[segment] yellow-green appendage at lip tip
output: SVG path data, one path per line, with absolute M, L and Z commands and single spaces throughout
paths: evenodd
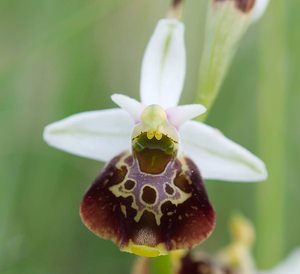
M 163 255 L 168 255 L 168 251 L 166 249 L 164 244 L 160 244 L 154 247 L 150 247 L 150 246 L 134 244 L 135 243 L 131 242 L 127 246 L 121 249 L 123 251 L 135 254 L 135 255 L 145 257 L 155 257 Z

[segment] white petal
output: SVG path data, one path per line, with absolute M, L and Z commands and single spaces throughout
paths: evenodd
M 124 110 L 128 112 L 130 116 L 134 119 L 135 122 L 139 122 L 140 120 L 141 115 L 145 107 L 144 105 L 143 105 L 138 101 L 134 99 L 124 95 L 120 94 L 113 94 L 111 97 L 112 100 L 120 107 Z
M 260 181 L 266 179 L 267 173 L 264 163 L 251 153 L 244 148 L 225 137 L 221 132 L 202 123 L 191 121 L 187 121 L 181 128 L 180 133 L 182 145 L 182 151 L 194 160 L 198 166 L 202 175 L 206 179 L 215 179 L 229 181 L 239 181 L 243 182 L 254 181 Z
M 269 1 L 270 0 L 256 0 L 252 11 L 251 14 L 251 21 L 254 22 L 258 20 L 264 13 L 268 5 Z
M 190 105 L 183 105 L 170 108 L 166 110 L 167 115 L 170 123 L 177 128 L 178 128 L 184 123 L 187 121 L 192 119 L 206 112 L 206 108 L 203 105 L 199 104 L 192 104 Z
M 165 108 L 171 107 L 177 105 L 183 88 L 186 65 L 186 57 L 184 41 L 184 25 L 176 19 L 164 19 L 159 21 L 152 37 L 151 38 L 146 50 L 143 61 L 141 75 L 141 85 L 140 90 L 142 103 L 146 105 L 154 104 L 158 104 Z
M 271 270 L 267 271 L 262 271 L 257 274 L 299 274 L 300 272 L 300 249 L 298 249 L 291 253 L 288 258 L 278 266 Z
M 76 114 L 47 126 L 44 131 L 44 139 L 49 145 L 73 154 L 101 161 L 107 161 L 122 151 L 130 149 L 130 137 L 133 126 L 133 121 L 126 111 L 119 109 L 108 109 L 110 110 L 93 111 Z

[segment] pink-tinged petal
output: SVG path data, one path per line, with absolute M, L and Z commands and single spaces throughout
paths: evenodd
M 117 244 L 121 250 L 134 253 L 143 256 L 155 256 L 167 254 L 171 250 L 191 248 L 206 239 L 213 230 L 215 218 L 213 209 L 210 204 L 198 169 L 190 159 L 183 157 L 170 162 L 160 174 L 143 173 L 139 168 L 138 161 L 128 153 L 123 153 L 111 160 L 84 196 L 81 206 L 81 216 L 84 223 L 90 230 L 100 237 L 111 240 Z
M 183 152 L 194 160 L 201 172 L 204 179 L 213 179 L 229 181 L 238 181 L 242 182 L 261 181 L 267 179 L 267 172 L 264 163 L 258 158 L 246 149 L 227 138 L 219 131 L 209 126 L 199 122 L 191 121 L 187 121 L 180 129 L 181 143 Z
M 120 152 L 130 148 L 131 132 L 134 125 L 132 118 L 124 110 L 118 109 L 108 109 L 110 110 L 93 111 L 76 114 L 64 119 L 46 126 L 43 135 L 44 139 L 49 145 L 67 152 L 80 156 L 101 161 L 107 161 Z
M 192 104 L 190 105 L 182 105 L 170 108 L 166 110 L 169 122 L 178 129 L 179 127 L 187 121 L 192 119 L 206 112 L 206 108 L 203 105 L 199 104 Z
M 145 106 L 138 101 L 134 99 L 124 95 L 120 94 L 113 94 L 111 97 L 111 98 L 119 107 L 128 112 L 131 117 L 133 118 L 136 123 L 140 121 L 140 118 Z
M 184 41 L 184 25 L 176 19 L 164 19 L 159 21 L 152 37 L 148 45 L 143 59 L 141 75 L 141 85 L 140 90 L 141 96 L 141 100 L 144 105 L 158 104 L 165 108 L 171 107 L 177 105 L 181 94 L 184 82 L 186 65 L 186 57 Z

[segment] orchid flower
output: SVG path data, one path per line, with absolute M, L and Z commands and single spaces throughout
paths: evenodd
M 48 144 L 62 150 L 84 157 L 106 162 L 104 169 L 86 193 L 81 204 L 80 214 L 85 225 L 98 236 L 114 241 L 122 250 L 144 256 L 154 256 L 167 254 L 171 250 L 191 248 L 206 239 L 214 228 L 215 216 L 201 178 L 244 182 L 265 180 L 267 174 L 264 163 L 250 152 L 227 138 L 219 131 L 209 126 L 191 119 L 205 112 L 203 105 L 177 105 L 183 88 L 186 62 L 184 39 L 184 24 L 175 19 L 164 19 L 159 21 L 148 45 L 143 59 L 140 90 L 141 102 L 120 94 L 113 94 L 112 99 L 120 108 L 80 113 L 49 125 L 45 128 L 44 138 Z

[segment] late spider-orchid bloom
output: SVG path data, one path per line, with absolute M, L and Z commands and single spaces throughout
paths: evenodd
M 167 254 L 171 250 L 191 248 L 206 239 L 214 228 L 215 217 L 201 178 L 234 181 L 263 181 L 267 175 L 264 163 L 248 151 L 225 137 L 217 130 L 202 123 L 189 120 L 205 112 L 203 105 L 191 105 L 177 106 L 184 83 L 186 61 L 184 39 L 184 25 L 176 19 L 164 19 L 159 22 L 146 50 L 142 65 L 140 95 L 141 102 L 120 94 L 113 95 L 112 99 L 120 108 L 80 113 L 49 125 L 45 128 L 44 137 L 48 144 L 71 153 L 93 159 L 108 162 L 99 176 L 85 194 L 81 205 L 80 214 L 85 225 L 98 236 L 114 241 L 122 250 L 145 256 L 154 256 Z

